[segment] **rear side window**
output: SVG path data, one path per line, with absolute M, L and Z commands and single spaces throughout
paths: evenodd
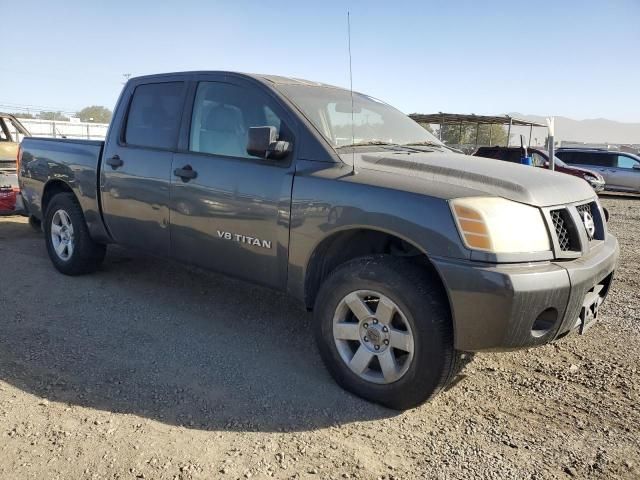
M 614 167 L 616 164 L 616 156 L 611 154 L 596 153 L 594 154 L 589 154 L 593 157 L 592 160 L 593 163 L 589 163 L 597 166 L 608 167 Z
M 561 159 L 567 163 L 588 165 L 602 167 L 610 167 L 614 166 L 615 158 L 612 154 L 593 152 L 558 152 Z
M 182 111 L 183 82 L 167 82 L 142 85 L 136 87 L 131 101 L 126 124 L 125 143 L 132 145 L 166 149 L 171 148 L 175 145 Z

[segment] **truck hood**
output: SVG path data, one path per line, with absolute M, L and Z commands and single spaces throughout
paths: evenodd
M 355 155 L 356 168 L 373 170 L 420 178 L 427 182 L 449 186 L 450 198 L 481 195 L 501 197 L 518 202 L 540 207 L 544 207 L 588 200 L 594 197 L 594 192 L 588 183 L 581 179 L 567 175 L 538 168 L 478 157 L 445 152 L 414 152 L 400 149 L 362 153 Z M 343 155 L 345 163 L 351 164 L 351 154 Z

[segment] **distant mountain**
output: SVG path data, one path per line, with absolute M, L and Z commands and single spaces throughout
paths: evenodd
M 576 120 L 567 117 L 555 116 L 555 139 L 559 141 L 570 141 L 594 143 L 635 144 L 640 144 L 640 123 L 626 123 L 600 118 L 596 119 Z M 526 115 L 518 113 L 510 113 L 510 115 L 546 124 L 546 120 L 544 116 L 530 115 Z

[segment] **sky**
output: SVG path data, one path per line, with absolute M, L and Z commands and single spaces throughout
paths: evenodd
M 5 51 L 0 60 L 0 110 L 11 110 L 11 105 L 31 105 L 70 112 L 95 104 L 113 108 L 122 87 L 123 76 L 186 70 L 229 70 L 292 76 L 348 87 L 347 9 L 351 16 L 351 40 L 354 89 L 386 101 L 408 114 L 442 112 L 488 114 L 519 112 L 524 114 L 559 115 L 577 119 L 604 118 L 626 122 L 640 122 L 640 0 L 470 1 L 455 0 L 383 1 L 221 1 L 209 0 L 151 1 L 145 0 L 75 1 L 0 0 Z

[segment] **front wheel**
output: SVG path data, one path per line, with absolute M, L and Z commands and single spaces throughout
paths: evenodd
M 106 245 L 95 243 L 89 233 L 81 208 L 73 194 L 69 193 L 60 193 L 52 198 L 47 209 L 44 222 L 45 238 L 48 254 L 54 266 L 62 273 L 68 275 L 79 275 L 95 271 L 100 265 L 104 259 L 106 251 Z
M 347 390 L 361 397 L 394 409 L 403 410 L 417 406 L 428 400 L 448 384 L 455 374 L 460 355 L 453 347 L 452 323 L 445 294 L 437 279 L 427 270 L 408 259 L 381 255 L 355 259 L 337 268 L 322 285 L 315 304 L 316 341 L 325 364 L 337 383 Z

